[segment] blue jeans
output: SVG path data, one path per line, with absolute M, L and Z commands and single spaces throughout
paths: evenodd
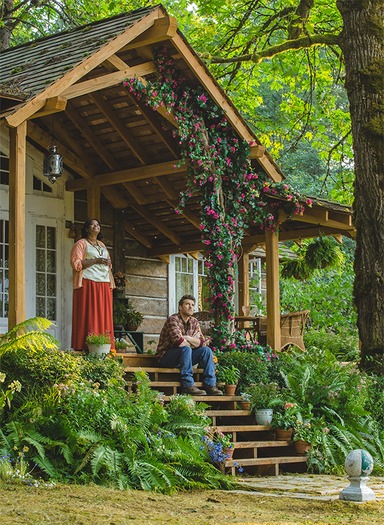
M 216 386 L 215 368 L 212 350 L 208 347 L 204 346 L 196 348 L 192 348 L 188 346 L 184 346 L 180 347 L 173 347 L 169 349 L 159 361 L 160 366 L 165 367 L 176 367 L 180 368 L 181 380 L 182 387 L 190 387 L 194 385 L 193 372 L 192 366 L 200 363 L 203 369 L 203 381 L 206 386 Z

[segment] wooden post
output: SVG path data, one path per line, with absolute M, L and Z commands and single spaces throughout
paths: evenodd
M 8 329 L 10 329 L 26 319 L 25 306 L 25 203 L 26 177 L 26 137 L 27 127 L 26 120 L 16 128 L 10 128 L 10 166 L 9 189 L 9 298 Z
M 87 197 L 88 205 L 87 212 L 88 218 L 94 218 L 100 221 L 100 203 L 101 191 L 99 186 L 92 184 L 87 187 Z
M 249 254 L 244 252 L 242 256 L 238 262 L 238 272 L 239 270 L 238 279 L 238 291 L 239 307 L 238 311 L 239 315 L 244 315 L 242 309 L 241 311 L 242 306 L 250 306 L 249 280 Z
M 280 300 L 279 277 L 278 235 L 267 228 L 265 232 L 266 238 L 266 281 L 267 303 L 267 343 L 275 350 L 280 351 L 281 345 L 280 312 Z

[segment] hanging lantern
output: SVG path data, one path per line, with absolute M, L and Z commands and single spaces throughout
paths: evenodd
M 63 159 L 61 155 L 57 151 L 57 146 L 52 143 L 48 148 L 48 152 L 46 154 L 44 158 L 43 173 L 48 179 L 52 184 L 55 183 L 58 178 L 62 175 L 63 165 Z

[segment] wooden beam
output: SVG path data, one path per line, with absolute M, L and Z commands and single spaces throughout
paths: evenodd
M 147 211 L 143 206 L 137 205 L 131 205 L 129 206 L 133 209 L 160 232 L 175 244 L 177 245 L 181 244 L 181 238 L 170 229 L 169 227 L 162 223 L 160 219 L 153 214 Z
M 150 157 L 127 128 L 118 117 L 115 110 L 110 107 L 100 93 L 94 93 L 91 97 L 95 104 L 112 126 L 124 142 L 133 153 L 142 165 L 150 164 Z
M 140 205 L 144 205 L 148 204 L 148 200 L 145 196 L 141 191 L 135 184 L 136 183 L 130 182 L 132 183 L 123 183 L 124 188 L 128 191 L 136 202 Z M 157 194 L 155 197 L 155 201 L 153 202 L 158 202 L 159 198 Z
M 190 252 L 189 254 L 193 259 L 198 260 L 199 260 L 199 253 L 201 252 L 197 251 L 195 252 Z
M 278 243 L 279 239 L 278 234 L 268 229 L 265 230 L 266 252 L 266 282 L 267 304 L 267 343 L 275 350 L 280 351 L 281 347 L 280 311 L 279 267 Z
M 223 91 L 213 77 L 209 74 L 208 70 L 200 59 L 194 54 L 189 46 L 178 32 L 172 39 L 173 44 L 181 54 L 183 59 L 189 66 L 197 78 L 208 92 L 217 105 L 224 110 L 227 118 L 240 137 L 250 143 L 255 141 L 255 137 L 232 103 L 228 99 Z M 284 177 L 267 152 L 262 157 L 258 158 L 258 161 L 266 173 L 275 181 L 281 181 Z
M 177 20 L 173 17 L 168 16 L 155 21 L 152 27 L 148 29 L 140 35 L 133 41 L 126 46 L 125 46 L 124 50 L 134 49 L 151 44 L 155 43 L 172 38 L 175 36 L 178 27 Z
M 66 109 L 67 101 L 66 97 L 61 96 L 57 96 L 51 98 L 47 100 L 45 104 L 41 110 L 31 116 L 31 118 L 38 118 L 60 112 L 64 111 Z
M 344 235 L 351 234 L 353 230 L 349 232 L 335 228 L 327 227 L 315 227 L 307 228 L 303 226 L 302 228 L 291 230 L 284 230 L 280 229 L 279 234 L 279 240 L 282 241 L 288 241 L 286 240 L 297 241 L 307 238 L 314 238 L 323 235 Z M 265 235 L 263 232 L 262 234 L 248 235 L 244 237 L 242 244 L 245 251 L 250 252 L 255 247 L 265 243 Z
M 25 272 L 25 206 L 26 184 L 26 144 L 27 126 L 25 121 L 17 127 L 10 129 L 10 155 L 9 200 L 9 297 L 8 330 L 9 330 L 26 319 L 25 300 L 25 289 L 26 285 Z
M 261 158 L 265 154 L 266 148 L 263 146 L 259 144 L 252 144 L 254 145 L 250 146 L 250 158 L 252 159 L 257 158 L 257 159 Z
M 131 236 L 148 249 L 151 249 L 153 245 L 152 244 L 148 237 L 141 233 L 139 231 L 136 225 L 125 219 L 124 224 L 125 229 Z
M 170 262 L 170 256 L 168 255 L 159 255 L 158 258 L 167 264 L 171 263 Z
M 140 65 L 129 67 L 124 70 L 106 74 L 102 76 L 97 77 L 73 85 L 64 91 L 62 95 L 69 99 L 80 97 L 80 96 L 102 90 L 122 83 L 127 78 L 139 77 L 155 73 L 157 70 L 153 62 L 146 62 Z
M 166 255 L 177 254 L 186 254 L 193 253 L 198 251 L 204 254 L 205 246 L 201 240 L 191 241 L 187 241 L 183 242 L 179 245 L 167 246 L 155 246 L 148 251 L 148 256 L 158 257 Z
M 91 128 L 87 125 L 85 119 L 82 118 L 78 111 L 69 105 L 66 111 L 66 115 L 72 122 L 81 133 L 88 142 L 92 148 L 96 155 L 98 155 L 105 163 L 109 168 L 115 170 L 119 168 L 119 165 L 111 155 L 110 155 L 105 147 L 95 134 Z
M 114 54 L 150 27 L 151 27 L 156 19 L 164 17 L 164 11 L 160 7 L 152 10 L 143 18 L 131 26 L 121 34 L 112 39 L 106 44 L 67 73 L 31 100 L 27 101 L 22 107 L 6 118 L 9 126 L 16 127 L 25 120 L 29 119 L 32 115 L 41 109 L 49 98 L 60 95 L 67 96 L 64 94 L 67 89 L 99 65 L 110 56 Z
M 121 191 L 118 191 L 118 189 L 112 186 L 102 187 L 101 191 L 102 195 L 106 198 L 113 208 L 119 209 L 123 209 L 127 207 L 129 203 L 127 199 L 124 196 Z
M 191 212 L 186 208 L 185 208 L 181 211 L 181 215 L 183 215 L 194 227 L 200 231 L 200 218 Z M 178 207 L 179 203 L 177 200 L 177 202 L 169 200 L 165 201 L 172 207 L 175 209 Z
M 100 188 L 94 185 L 89 185 L 87 189 L 87 214 L 88 218 L 95 218 L 100 221 L 100 198 L 101 194 L 100 192 Z
M 139 180 L 143 180 L 154 177 L 159 177 L 170 174 L 185 173 L 186 169 L 185 165 L 178 167 L 174 160 L 161 163 L 111 172 L 100 175 L 94 176 L 94 183 L 102 187 L 114 184 L 118 184 L 126 182 L 131 182 Z M 66 187 L 67 191 L 76 191 L 84 189 L 83 181 L 68 181 Z
M 62 142 L 58 141 L 57 144 L 59 150 L 63 157 L 64 163 L 85 179 L 90 179 L 93 172 L 93 166 L 87 162 L 83 162 L 86 157 L 83 154 L 81 158 L 63 144 Z M 28 136 L 45 150 L 51 142 L 51 136 L 29 119 L 28 124 Z M 61 132 L 59 128 L 55 134 L 56 138 L 60 137 Z

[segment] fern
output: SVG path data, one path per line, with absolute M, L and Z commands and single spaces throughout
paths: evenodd
M 14 351 L 20 349 L 30 348 L 37 351 L 47 348 L 55 349 L 59 348 L 59 342 L 51 335 L 43 331 L 47 330 L 52 325 L 51 321 L 40 317 L 35 317 L 20 323 L 0 338 L 0 356 L 9 351 Z

